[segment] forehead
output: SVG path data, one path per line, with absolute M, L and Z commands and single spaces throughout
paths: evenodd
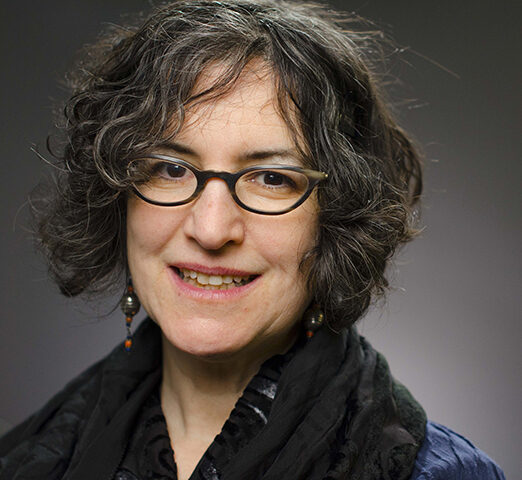
M 287 148 L 295 146 L 294 135 L 281 114 L 278 99 L 274 72 L 262 61 L 252 61 L 242 71 L 237 80 L 225 90 L 207 91 L 216 85 L 226 73 L 226 65 L 218 64 L 207 67 L 200 76 L 192 92 L 192 97 L 197 99 L 186 106 L 184 123 L 174 136 L 176 140 L 186 142 L 203 142 L 205 138 L 214 141 L 218 138 L 237 144 L 246 143 L 250 147 L 275 145 Z

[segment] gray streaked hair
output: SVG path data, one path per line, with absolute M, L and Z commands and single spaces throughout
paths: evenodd
M 125 224 L 126 198 L 132 182 L 125 169 L 131 157 L 150 150 L 183 125 L 185 109 L 196 102 L 210 102 L 230 90 L 249 61 L 262 60 L 273 72 L 279 110 L 296 139 L 302 139 L 301 153 L 308 167 L 328 172 L 328 181 L 318 189 L 320 231 L 317 245 L 302 258 L 302 268 L 309 280 L 309 286 L 332 328 L 347 327 L 364 314 L 374 295 L 382 294 L 386 288 L 385 267 L 398 246 L 411 239 L 414 233 L 411 210 L 422 190 L 420 158 L 410 139 L 396 123 L 383 96 L 376 66 L 381 56 L 379 47 L 380 31 L 371 31 L 357 18 L 335 12 L 318 4 L 271 0 L 173 1 L 160 7 L 137 26 L 114 27 L 85 52 L 84 58 L 68 78 L 73 92 L 64 109 L 63 142 L 51 151 L 61 171 L 43 206 L 37 203 L 35 214 L 40 242 L 49 262 L 51 274 L 65 295 L 104 292 L 119 285 L 126 266 Z M 207 90 L 194 94 L 194 87 L 203 70 L 217 62 L 224 66 L 223 73 Z

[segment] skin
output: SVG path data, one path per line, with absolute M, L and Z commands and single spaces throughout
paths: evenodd
M 204 452 L 222 426 L 243 390 L 264 360 L 289 349 L 300 329 L 299 320 L 312 299 L 299 265 L 303 256 L 317 241 L 317 202 L 313 195 L 297 209 L 281 216 L 266 216 L 245 211 L 234 202 L 225 183 L 219 179 L 210 179 L 198 200 L 186 205 L 171 207 L 153 206 L 134 196 L 129 197 L 127 221 L 128 262 L 134 285 L 144 309 L 163 331 L 163 376 L 161 388 L 162 405 L 174 451 L 180 479 L 188 478 Z M 246 68 L 234 88 L 222 98 L 188 109 L 185 123 L 173 141 L 193 152 L 181 154 L 166 147 L 160 151 L 192 163 L 198 168 L 233 172 L 254 164 L 280 164 L 303 165 L 297 155 L 253 160 L 248 154 L 273 150 L 296 152 L 295 145 L 288 128 L 276 109 L 272 76 L 261 64 L 253 64 Z M 198 294 L 181 288 L 172 266 L 189 263 L 212 270 L 221 268 L 238 270 L 259 276 L 253 283 L 230 295 Z M 218 67 L 206 71 L 195 90 L 202 88 L 220 73 Z

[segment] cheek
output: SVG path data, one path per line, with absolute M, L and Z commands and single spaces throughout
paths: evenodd
M 165 247 L 172 239 L 178 227 L 175 216 L 170 211 L 150 205 L 136 198 L 128 200 L 127 211 L 127 257 L 128 265 L 134 286 L 144 309 L 151 315 L 154 310 L 156 286 L 160 280 L 163 267 L 161 260 L 161 255 Z
M 170 240 L 179 226 L 174 215 L 170 215 L 165 210 L 146 203 L 137 198 L 133 198 L 128 201 L 127 222 L 127 245 L 129 261 L 136 260 L 131 257 L 140 256 L 144 254 L 157 252 Z
M 263 247 L 263 256 L 273 265 L 277 265 L 280 269 L 289 274 L 298 275 L 299 266 L 305 254 L 316 245 L 318 238 L 317 214 L 313 211 L 303 210 L 293 217 L 287 218 L 281 217 L 277 219 L 277 225 L 274 221 L 274 217 L 270 218 L 271 222 L 263 230 L 262 234 L 258 235 L 258 245 Z

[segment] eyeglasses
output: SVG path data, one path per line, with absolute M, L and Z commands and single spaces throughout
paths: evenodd
M 143 158 L 134 159 L 129 163 L 128 174 L 133 179 L 133 188 L 138 197 L 151 204 L 162 206 L 176 206 L 186 204 L 196 199 L 200 194 L 209 180 L 215 178 L 225 181 L 234 200 L 242 208 L 251 212 L 268 215 L 280 215 L 295 209 L 307 199 L 317 184 L 328 177 L 326 173 L 293 166 L 252 166 L 234 173 L 206 170 L 202 171 L 185 161 L 165 155 L 153 154 Z

